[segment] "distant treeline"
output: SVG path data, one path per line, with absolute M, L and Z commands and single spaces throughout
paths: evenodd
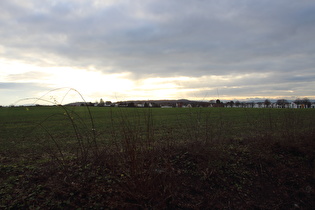
M 161 108 L 168 107 L 176 107 L 180 108 L 193 107 L 225 107 L 230 108 L 234 107 L 243 108 L 315 108 L 315 102 L 311 102 L 308 98 L 299 99 L 299 98 L 291 102 L 285 99 L 272 100 L 266 99 L 263 101 L 237 101 L 239 100 L 233 101 L 234 100 L 228 101 L 222 101 L 218 99 L 217 100 L 203 101 L 194 101 L 185 99 L 175 100 L 155 100 L 139 101 L 141 100 L 133 101 L 122 101 L 114 102 L 108 101 L 104 102 L 102 98 L 99 102 L 92 103 L 90 102 L 84 103 L 80 102 L 69 104 L 67 105 L 80 106 L 97 106 L 104 107 L 102 106 L 113 107 L 163 107 Z
M 203 101 L 196 101 L 184 99 L 174 100 L 151 100 L 143 101 L 145 100 L 125 101 L 116 101 L 118 102 L 105 101 L 101 98 L 99 102 L 78 102 L 70 103 L 63 106 L 88 106 L 109 107 L 137 107 L 141 108 L 144 107 L 167 108 L 181 108 L 204 107 L 214 107 L 237 108 L 315 108 L 315 101 L 311 101 L 310 99 L 306 98 L 302 99 L 298 98 L 292 101 L 284 99 L 272 100 L 266 99 L 263 101 L 238 101 L 240 100 L 232 101 L 222 101 L 218 99 L 217 100 Z M 24 106 L 45 106 L 47 105 L 34 104 L 32 105 L 21 105 Z M 53 106 L 62 106 L 61 104 L 56 104 Z M 9 107 L 13 107 L 16 105 L 12 105 Z

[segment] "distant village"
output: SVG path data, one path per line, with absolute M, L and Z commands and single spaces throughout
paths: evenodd
M 217 100 L 203 101 L 193 101 L 185 99 L 175 100 L 152 100 L 142 101 L 138 100 L 136 101 L 119 101 L 117 102 L 105 101 L 101 98 L 99 102 L 91 103 L 93 102 L 77 102 L 66 105 L 73 106 L 86 106 L 109 107 L 135 107 L 142 108 L 146 107 L 165 108 L 182 108 L 205 107 L 213 107 L 236 108 L 315 108 L 315 101 L 312 101 L 307 98 L 302 99 L 297 99 L 293 101 L 289 101 L 285 99 L 271 100 L 267 99 L 263 101 L 237 101 L 239 100 L 233 101 L 222 101 L 218 99 Z

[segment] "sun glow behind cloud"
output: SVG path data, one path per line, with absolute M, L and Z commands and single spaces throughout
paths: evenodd
M 88 70 L 69 67 L 41 67 L 29 64 L 14 62 L 1 62 L 0 68 L 8 70 L 5 72 L 0 72 L 1 77 L 8 83 L 23 84 L 21 83 L 36 84 L 40 84 L 46 87 L 44 91 L 39 91 L 34 95 L 25 97 L 40 97 L 46 93 L 48 89 L 52 90 L 64 87 L 76 89 L 89 100 L 94 100 L 100 97 L 105 97 L 114 93 L 125 93 L 133 89 L 134 89 L 134 82 L 128 78 L 129 74 L 125 72 L 121 73 L 105 74 L 99 71 Z
M 1 77 L 8 82 L 38 84 L 46 88 L 37 91 L 36 95 L 30 95 L 26 97 L 40 97 L 46 94 L 50 90 L 61 88 L 63 87 L 72 88 L 79 91 L 87 101 L 95 101 L 101 98 L 114 101 L 125 100 L 171 99 L 188 98 L 198 100 L 207 100 L 219 97 L 224 100 L 246 98 L 267 97 L 270 92 L 264 95 L 264 91 L 259 95 L 249 93 L 242 95 L 236 94 L 239 92 L 244 92 L 244 89 L 250 90 L 259 81 L 272 76 L 271 73 L 255 73 L 224 75 L 212 75 L 197 77 L 188 76 L 170 77 L 152 77 L 135 79 L 131 72 L 113 73 L 106 74 L 101 71 L 97 71 L 92 65 L 86 69 L 60 66 L 50 67 L 44 66 L 44 67 L 13 61 L 2 60 L 0 67 L 8 70 L 7 73 L 0 72 Z M 80 100 L 77 94 L 68 94 L 66 100 L 63 99 L 63 93 L 57 92 L 49 94 L 50 99 L 44 99 L 50 101 L 52 97 L 58 103 L 67 103 Z M 227 92 L 235 91 L 235 97 L 232 98 Z M 294 90 L 283 90 L 284 93 L 289 93 L 294 94 Z
M 197 78 L 186 77 L 150 78 L 140 79 L 136 80 L 132 77 L 130 72 L 106 74 L 91 67 L 86 70 L 77 68 L 67 67 L 44 67 L 13 61 L 2 61 L 0 67 L 2 69 L 6 69 L 6 72 L 1 71 L 1 75 L 8 83 L 23 84 L 21 83 L 39 84 L 46 88 L 42 91 L 40 90 L 34 95 L 26 95 L 25 98 L 32 97 L 39 98 L 45 95 L 44 100 L 49 100 L 54 103 L 69 102 L 81 99 L 75 94 L 68 94 L 66 100 L 63 99 L 64 90 L 60 91 L 56 91 L 46 95 L 51 90 L 58 89 L 63 87 L 72 88 L 79 91 L 87 100 L 92 101 L 102 99 L 115 101 L 120 100 L 143 100 L 160 98 L 163 99 L 175 99 L 183 93 L 191 90 L 186 89 L 182 84 L 189 81 L 196 81 Z M 17 98 L 14 100 L 19 100 L 24 98 Z

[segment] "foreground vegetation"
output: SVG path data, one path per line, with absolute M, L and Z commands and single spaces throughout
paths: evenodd
M 112 208 L 159 209 L 163 208 L 178 209 L 230 208 L 287 209 L 299 208 L 306 209 L 315 209 L 315 166 L 314 162 L 315 132 L 315 109 L 261 109 L 223 108 L 200 108 L 186 109 L 76 107 L 54 106 L 56 107 L 22 107 L 0 108 L 0 208 Z

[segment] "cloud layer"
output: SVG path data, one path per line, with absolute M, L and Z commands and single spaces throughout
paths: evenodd
M 199 98 L 206 93 L 216 95 L 215 89 L 219 88 L 226 97 L 272 97 L 315 96 L 312 86 L 315 81 L 315 2 L 307 0 L 296 1 L 292 0 L 265 1 L 251 0 L 194 1 L 190 0 L 177 0 L 171 1 L 151 0 L 147 1 L 139 0 L 130 1 L 120 0 L 111 1 L 59 0 L 51 1 L 45 0 L 21 1 L 0 1 L 0 55 L 6 62 L 22 62 L 36 67 L 38 72 L 45 74 L 52 73 L 45 68 L 55 67 L 54 74 L 62 74 L 64 68 L 85 69 L 91 72 L 97 71 L 105 76 L 115 74 L 126 74 L 131 82 L 138 85 L 129 87 L 129 91 L 136 91 L 141 87 L 156 90 L 165 88 L 165 83 L 172 83 L 168 88 L 189 97 L 195 96 Z M 15 81 L 6 69 L 0 69 L 0 74 L 4 75 L 0 82 L 10 83 Z M 36 83 L 45 83 L 45 78 L 31 73 L 35 71 L 30 69 L 26 80 L 33 76 Z M 154 87 L 142 87 L 151 78 L 161 78 Z M 175 78 L 186 77 L 179 83 Z

